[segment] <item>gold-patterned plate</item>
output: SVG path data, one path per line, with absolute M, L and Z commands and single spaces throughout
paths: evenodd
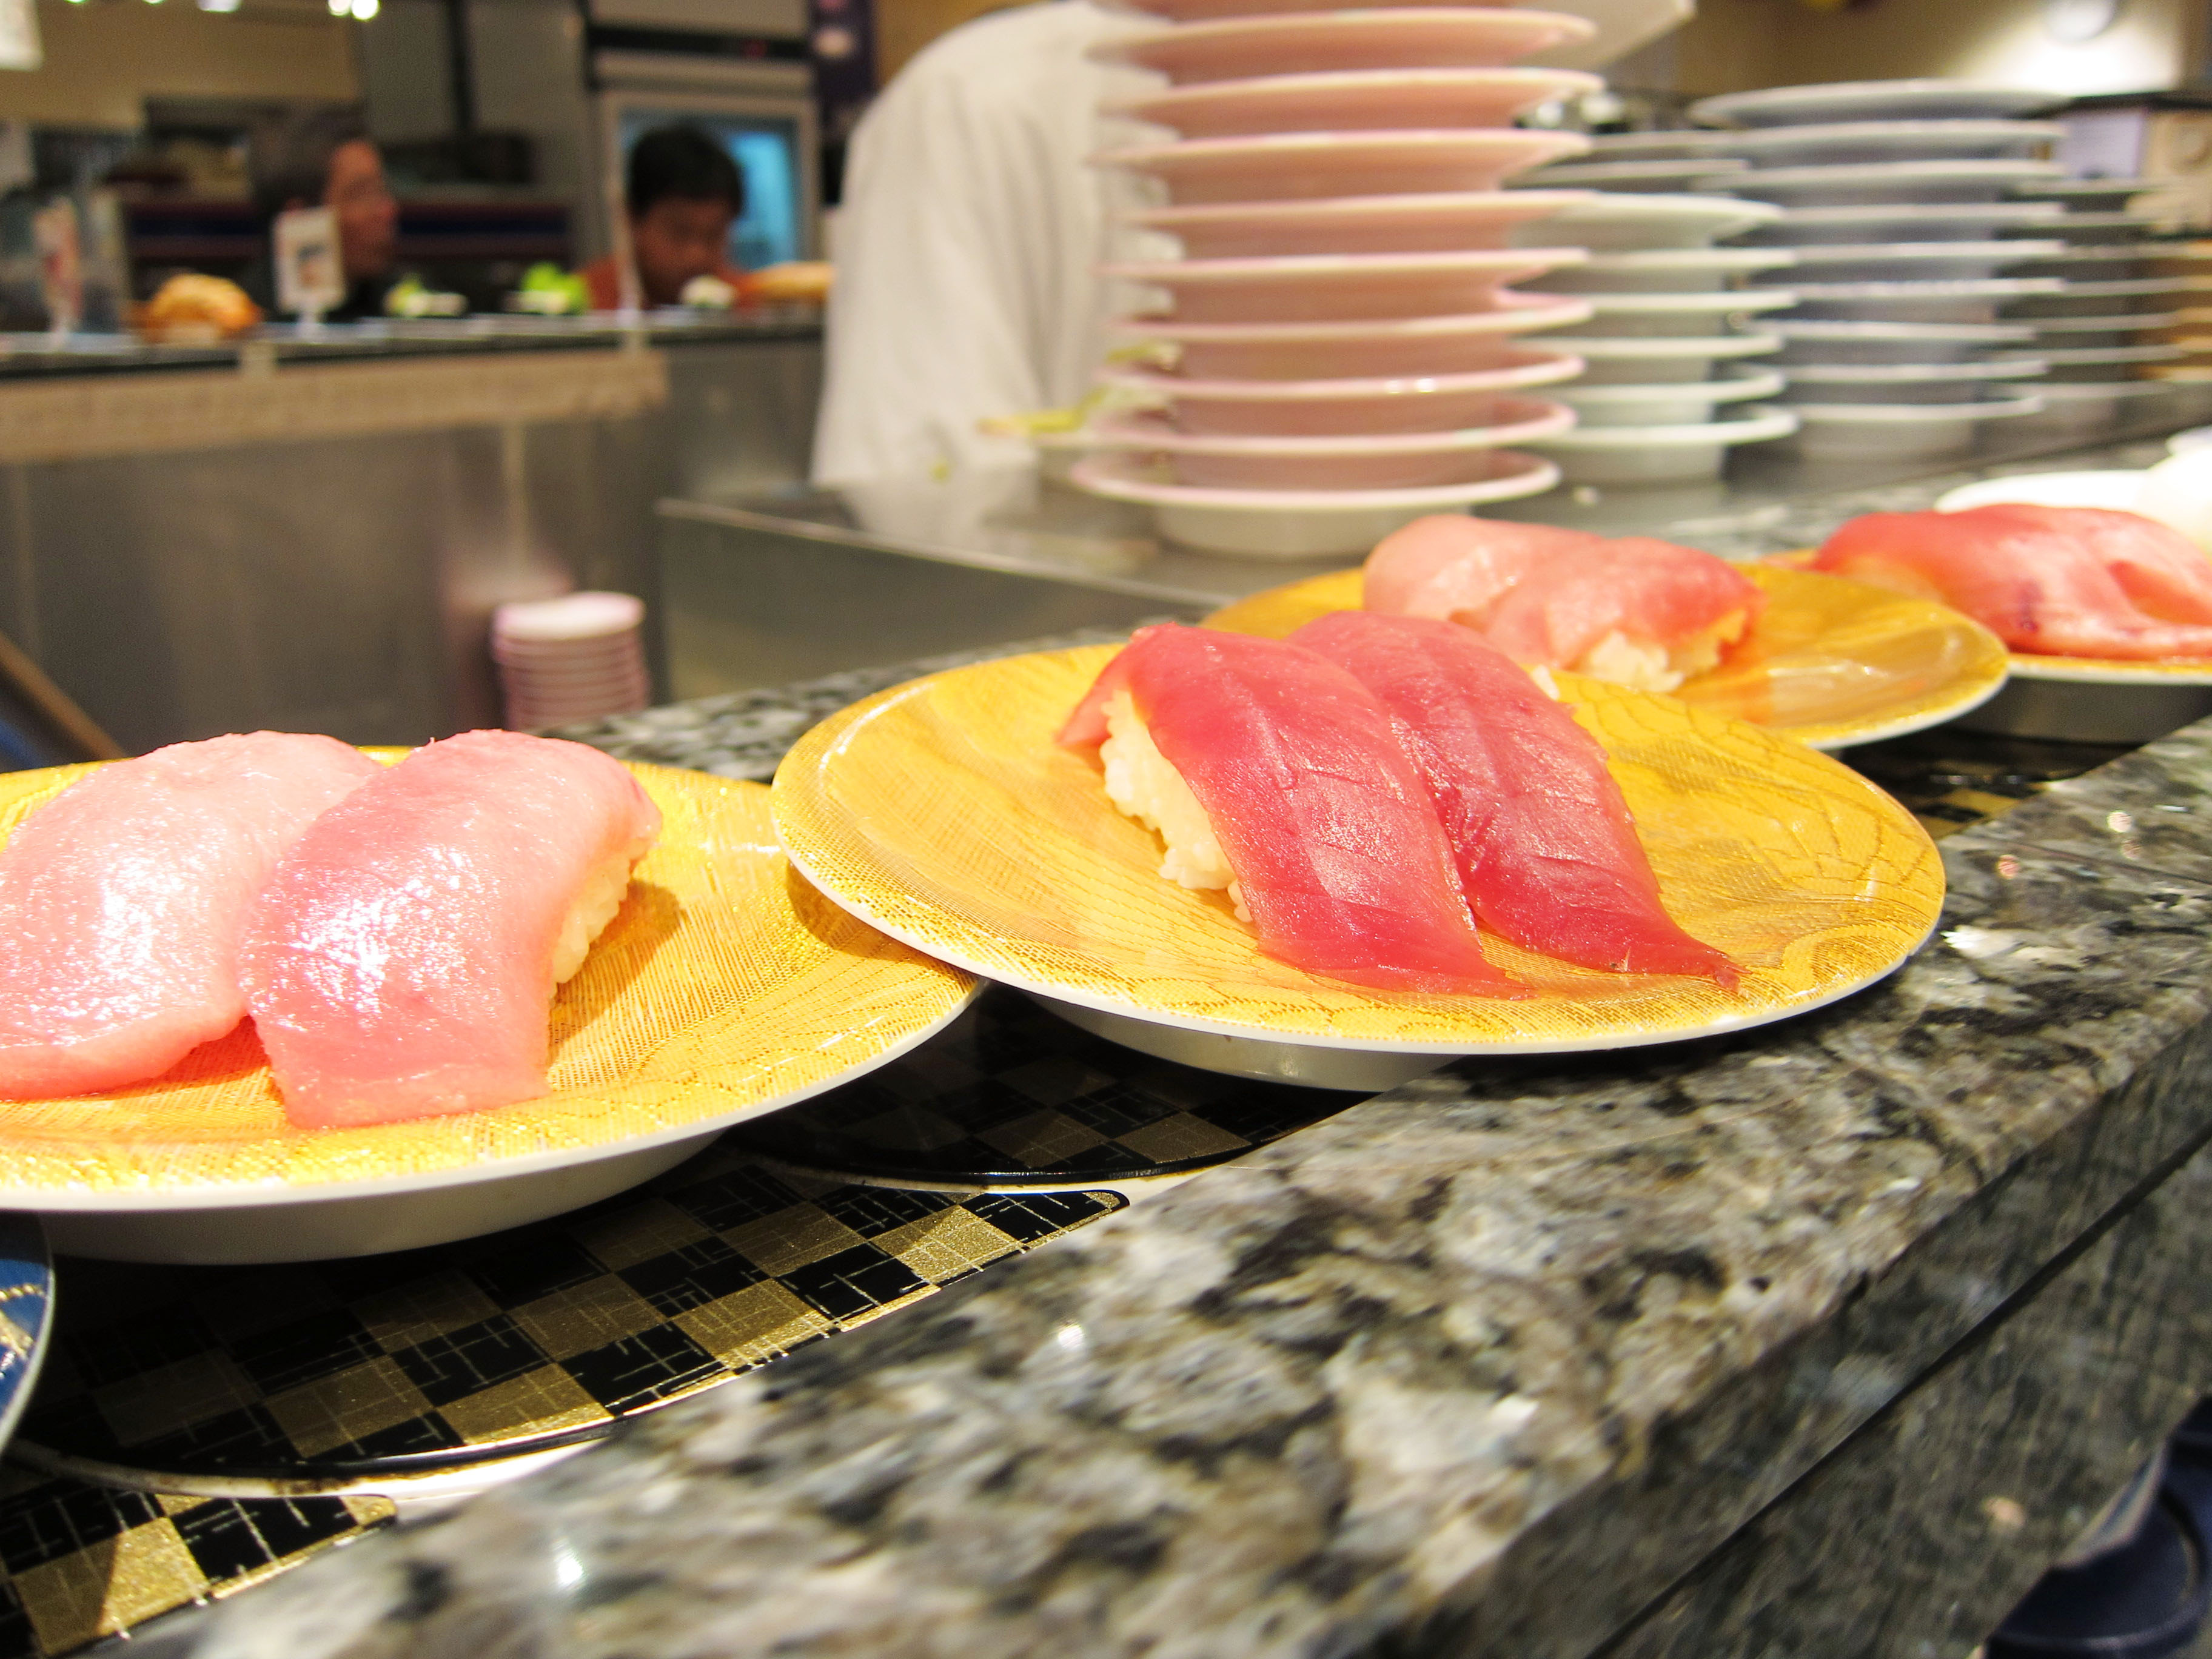
M 1692 705 L 1765 726 L 1818 749 L 1834 750 L 1907 734 L 1958 717 L 1995 696 L 2007 678 L 2007 652 L 1994 633 L 1947 607 L 1857 583 L 1772 564 L 1748 564 L 1740 568 L 1768 593 L 1769 604 L 1749 633 L 1717 668 L 1687 680 L 1674 695 Z M 1323 614 L 1362 605 L 1363 574 L 1357 568 L 1258 593 L 1213 614 L 1206 625 L 1279 638 Z
M 775 845 L 767 788 L 701 774 L 640 765 L 630 768 L 665 817 L 661 842 L 639 866 L 624 905 L 552 1006 L 550 1094 L 511 1107 L 361 1127 L 304 1130 L 289 1124 L 251 1024 L 199 1048 L 160 1079 L 104 1094 L 0 1104 L 0 1206 L 53 1212 L 221 1209 L 398 1194 L 510 1179 L 685 1142 L 808 1096 L 886 1061 L 949 1023 L 974 997 L 975 981 L 859 923 L 798 878 Z M 0 776 L 0 837 L 88 769 L 69 767 Z M 387 762 L 405 751 L 370 750 Z
M 1158 877 L 1158 841 L 1107 802 L 1096 760 L 1057 747 L 1054 733 L 1115 650 L 1107 647 L 1035 653 L 951 671 L 868 698 L 817 726 L 790 751 L 774 783 L 776 828 L 794 863 L 825 892 L 894 937 L 988 976 L 1069 1004 L 1190 1031 L 1397 1054 L 1553 1052 L 1632 1046 L 1752 1026 L 1827 1003 L 1885 975 L 1911 955 L 1934 927 L 1944 890 L 1941 866 L 1929 836 L 1893 799 L 1834 760 L 1724 714 L 1568 675 L 1559 679 L 1579 720 L 1601 741 L 1637 819 L 1671 912 L 1692 933 L 1726 951 L 1747 970 L 1734 994 L 1699 981 L 1589 971 L 1485 937 L 1491 959 L 1533 988 L 1524 1000 L 1383 993 L 1310 975 L 1266 957 L 1221 895 L 1191 892 Z
M 2148 660 L 2065 656 L 2008 651 L 2008 671 L 2013 677 L 2097 685 L 2212 686 L 2212 662 L 2199 660 Z M 1808 549 L 1771 556 L 1761 563 L 1740 567 L 1765 586 L 1775 574 L 1800 579 L 1820 575 L 1804 568 L 1817 556 L 1816 550 Z M 1878 592 L 1862 584 L 1847 584 Z

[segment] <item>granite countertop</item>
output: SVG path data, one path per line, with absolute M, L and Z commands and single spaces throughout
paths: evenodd
M 1606 1056 L 1454 1066 L 1210 1170 L 909 1310 L 636 1423 L 613 1441 L 447 1515 L 350 1546 L 198 1620 L 161 1648 L 200 1659 L 812 1655 L 1486 1656 L 1672 1651 L 1650 1611 L 1726 1541 L 1785 1513 L 1790 1493 L 1831 1480 L 1952 1357 L 2066 1277 L 2116 1223 L 2180 1182 L 2212 1130 L 2212 1103 L 2196 1085 L 2212 1048 L 2212 721 L 2072 781 L 1942 844 L 1951 893 L 1936 938 L 1894 976 L 1832 1008 L 1742 1036 Z M 590 735 L 618 753 L 754 776 L 819 712 L 915 671 L 915 665 L 612 721 Z M 2080 1483 L 2040 1503 L 2004 1498 L 1972 1543 L 2007 1566 L 1937 1615 L 1962 1654 L 2078 1528 L 2103 1492 Z M 1781 546 L 1826 529 L 1808 517 L 1743 531 Z M 1799 1652 L 1772 1637 L 1688 1652 Z M 1836 1651 L 1943 1652 L 1941 1645 L 1850 1645 Z

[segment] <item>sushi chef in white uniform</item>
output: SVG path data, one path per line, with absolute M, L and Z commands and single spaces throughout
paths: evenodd
M 811 471 L 820 485 L 917 480 L 1028 462 L 1025 443 L 980 431 L 978 422 L 1073 405 L 1089 391 L 1109 340 L 1105 319 L 1128 299 L 1095 271 L 1101 260 L 1170 252 L 1173 246 L 1117 222 L 1113 209 L 1141 202 L 1143 185 L 1130 175 L 1088 165 L 1088 157 L 1146 131 L 1097 113 L 1102 100 L 1141 94 L 1158 77 L 1085 58 L 1093 42 L 1156 21 L 1080 0 L 1040 0 L 961 25 L 917 54 L 870 108 L 853 136 L 836 235 L 836 278 L 829 306 L 825 380 Z M 1599 37 L 1577 55 L 1577 64 L 1605 63 L 1686 19 L 1694 0 L 1546 0 L 1553 9 L 1580 12 L 1598 25 Z

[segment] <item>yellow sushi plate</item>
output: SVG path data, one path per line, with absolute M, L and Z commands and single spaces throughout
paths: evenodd
M 2008 673 L 2019 678 L 2114 685 L 2212 686 L 2212 663 L 2201 660 L 2154 660 L 2094 658 L 2008 652 Z M 1764 586 L 1774 576 L 1814 579 L 1820 575 L 1803 568 L 1817 556 L 1816 550 L 1809 549 L 1774 556 L 1763 564 L 1739 567 Z M 1845 584 L 1881 592 L 1863 584 Z M 1998 649 L 2007 650 L 1999 639 Z
M 652 766 L 630 767 L 665 817 L 662 840 L 637 868 L 627 901 L 552 1006 L 550 1095 L 512 1107 L 361 1127 L 301 1130 L 289 1124 L 251 1025 L 199 1048 L 161 1079 L 95 1096 L 0 1103 L 0 1206 L 44 1211 L 137 1209 L 341 1191 L 349 1196 L 526 1174 L 690 1139 L 810 1095 L 893 1058 L 948 1023 L 975 995 L 975 980 L 881 934 L 823 897 L 794 873 L 775 843 L 766 787 Z M 0 840 L 41 805 L 91 767 L 0 775 Z M 405 751 L 370 750 L 387 761 Z
M 1976 622 L 1937 604 L 1835 578 L 1766 562 L 1737 567 L 1767 593 L 1769 603 L 1748 635 L 1716 669 L 1686 681 L 1672 695 L 1696 707 L 1763 725 L 1818 749 L 1838 749 L 1905 734 L 1955 718 L 1985 702 L 2001 689 L 2008 671 L 2008 653 L 1998 637 Z M 1207 626 L 1280 638 L 1326 612 L 1360 607 L 1364 577 L 1357 568 L 1261 592 L 1208 617 Z
M 1614 975 L 1577 968 L 1485 937 L 1486 952 L 1534 992 L 1522 1000 L 1385 993 L 1316 977 L 1267 958 L 1222 895 L 1191 892 L 1158 877 L 1160 842 L 1107 802 L 1096 759 L 1057 747 L 1054 734 L 1115 647 L 1035 653 L 951 671 L 872 696 L 814 727 L 787 756 L 774 783 L 776 828 L 794 862 L 823 890 L 891 936 L 991 978 L 1080 1007 L 1200 1033 L 1401 1054 L 1537 1053 L 1632 1046 L 1752 1026 L 1814 1007 L 1873 981 L 1904 962 L 1934 927 L 1945 887 L 1931 841 L 1903 807 L 1839 763 L 1765 730 L 1709 710 L 1566 674 L 1558 678 L 1577 717 L 1606 748 L 1677 921 L 1748 969 L 1735 993 L 1683 977 Z

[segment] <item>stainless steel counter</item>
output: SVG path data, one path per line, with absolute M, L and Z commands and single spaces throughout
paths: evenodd
M 671 690 L 679 699 L 736 691 L 1068 629 L 1126 626 L 1151 616 L 1197 617 L 1252 592 L 1345 566 L 1346 558 L 1274 562 L 1201 554 L 1159 539 L 1146 509 L 1091 496 L 1019 471 L 826 491 L 795 486 L 768 494 L 710 491 L 660 502 L 659 556 Z M 1559 490 L 1483 509 L 1492 516 L 1673 538 L 1731 556 L 1748 556 L 1802 544 L 1832 518 L 1818 503 L 1847 494 L 1906 487 L 1920 504 L 1927 481 L 1955 473 L 1961 483 L 1995 466 L 2035 468 L 2048 456 L 2163 433 L 2193 418 L 2178 398 L 2134 426 L 2003 433 L 1974 457 L 1916 465 L 1825 466 L 1754 451 L 1741 453 L 1726 483 L 1683 488 Z

